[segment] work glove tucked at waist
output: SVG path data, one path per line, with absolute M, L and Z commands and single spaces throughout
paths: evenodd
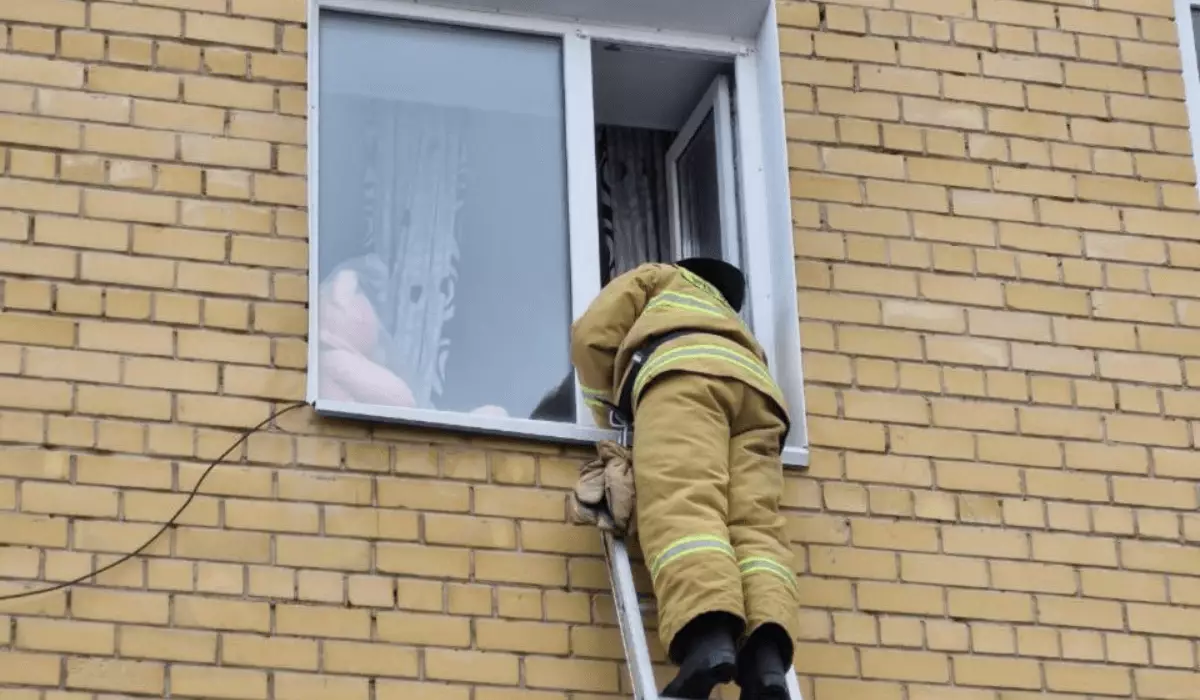
M 628 449 L 613 441 L 602 441 L 597 444 L 598 458 L 581 466 L 580 477 L 571 496 L 571 521 L 576 524 L 587 525 L 596 524 L 601 530 L 610 531 L 619 536 L 632 535 L 636 529 L 634 473 L 631 454 Z

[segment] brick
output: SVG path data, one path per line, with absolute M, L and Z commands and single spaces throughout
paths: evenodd
M 1116 442 L 1173 447 L 1182 447 L 1189 444 L 1187 425 L 1183 421 L 1164 420 L 1156 417 L 1114 414 L 1106 417 L 1106 432 L 1109 440 Z
M 257 85 L 241 81 L 197 76 L 185 76 L 183 82 L 183 96 L 185 102 L 220 107 L 272 111 L 274 104 L 274 90 L 269 85 Z
M 470 558 L 468 550 L 442 547 L 433 547 L 411 544 L 388 544 L 376 545 L 376 566 L 380 572 L 392 573 L 415 576 L 435 576 L 460 579 L 467 579 L 470 571 Z M 485 553 L 479 553 L 479 558 L 486 562 Z M 537 558 L 529 558 L 532 564 L 537 564 Z M 565 564 L 561 577 L 565 582 Z
M 991 557 L 1021 559 L 1028 558 L 1030 550 L 1029 541 L 1024 532 L 1008 531 L 990 528 L 965 526 L 947 526 L 942 529 L 943 543 L 943 550 L 948 553 Z
M 1058 596 L 1037 596 L 1038 621 L 1045 624 L 1069 627 L 1079 627 L 1121 630 L 1124 626 L 1123 612 L 1120 603 L 1109 601 L 1100 601 Z
M 224 698 L 254 700 L 267 698 L 267 674 L 262 671 L 175 664 L 171 667 L 170 676 L 172 693 L 210 698 Z
M 412 512 L 400 511 L 381 511 L 373 509 L 325 506 L 325 535 L 365 537 L 375 540 L 416 540 L 418 536 L 418 515 Z
M 385 612 L 379 614 L 377 620 L 377 637 L 383 641 L 411 645 L 449 647 L 468 647 L 471 643 L 471 632 L 468 618 L 450 617 L 439 614 L 430 614 L 399 612 Z M 399 675 L 412 675 L 407 673 Z
M 180 86 L 179 77 L 171 74 L 149 72 L 111 66 L 97 65 L 90 66 L 88 71 L 87 86 L 90 90 L 103 93 L 168 100 L 178 99 Z M 134 107 L 134 123 L 138 124 L 137 117 L 139 106 Z M 79 87 L 79 85 L 66 84 L 61 87 Z
M 84 127 L 83 149 L 99 153 L 131 156 L 141 158 L 168 160 L 174 159 L 176 151 L 176 139 L 174 134 L 166 132 L 150 131 L 119 126 L 89 124 Z
M 1107 598 L 1148 602 L 1166 602 L 1167 598 L 1166 582 L 1163 576 L 1143 573 L 1094 569 L 1084 569 L 1079 573 L 1084 595 L 1093 598 Z
M 956 656 L 952 658 L 955 678 L 958 684 L 996 688 L 1037 689 L 1041 687 L 1041 677 L 1039 665 L 1036 660 L 994 657 L 974 655 L 972 656 Z
M 271 159 L 271 150 L 269 144 L 261 142 L 213 137 L 202 135 L 184 135 L 180 137 L 181 158 L 184 162 L 242 168 L 266 169 L 270 167 Z
M 225 525 L 232 528 L 284 532 L 316 533 L 319 528 L 319 510 L 315 505 L 302 503 L 274 503 L 261 501 L 229 499 L 224 502 Z
M 74 345 L 75 323 L 67 319 L 27 315 L 5 312 L 0 315 L 0 341 L 34 345 L 44 345 L 64 347 Z
M 972 365 L 998 367 L 1007 367 L 1010 363 L 1008 349 L 1003 342 L 966 337 L 944 336 L 931 336 L 926 339 L 926 357 L 932 362 L 949 362 Z
M 71 27 L 83 27 L 86 22 L 86 4 L 75 0 L 49 0 L 35 5 L 16 5 L 0 8 L 0 20 Z
M 1033 558 L 1042 561 L 1113 567 L 1117 565 L 1117 550 L 1114 542 L 1110 539 L 1055 533 L 1032 533 Z
M 65 214 L 75 214 L 80 211 L 81 193 L 77 187 L 21 180 L 9 177 L 0 181 L 0 206 L 15 208 L 19 207 L 28 211 L 51 212 Z
M 225 333 L 218 331 L 198 330 L 198 331 L 179 331 L 179 356 L 184 358 L 257 364 L 267 364 L 270 360 L 270 345 L 268 339 L 242 334 Z
M 1045 665 L 1046 682 L 1047 688 L 1054 691 L 1124 696 L 1128 696 L 1133 691 L 1129 672 L 1123 668 L 1092 664 L 1085 664 L 1050 662 Z
M 1131 477 L 1113 477 L 1113 501 L 1120 503 L 1157 508 L 1167 508 L 1191 510 L 1197 507 L 1197 493 L 1187 482 L 1174 482 L 1163 479 L 1151 479 Z
M 114 653 L 115 648 L 115 630 L 113 625 L 109 624 L 33 618 L 22 618 L 17 622 L 15 642 L 17 647 L 29 650 L 101 655 Z
M 204 629 L 267 632 L 270 627 L 270 607 L 264 602 L 224 600 L 191 596 L 175 596 L 172 618 L 173 625 Z M 277 622 L 278 632 L 288 634 L 283 625 L 283 609 L 281 605 Z
M 1149 466 L 1145 448 L 1130 446 L 1116 446 L 1081 443 L 1067 443 L 1065 447 L 1067 466 L 1071 468 L 1092 471 L 1101 471 L 1135 473 L 1147 473 Z
M 7 684 L 36 684 L 36 686 L 57 686 L 61 681 L 61 665 L 59 657 L 48 654 L 32 654 L 10 651 L 0 654 L 0 682 Z
M 944 604 L 941 589 L 937 587 L 912 584 L 900 584 L 866 581 L 856 583 L 858 608 L 865 612 L 883 612 L 931 615 L 940 616 L 944 614 Z
M 251 56 L 251 73 L 253 77 L 274 81 L 302 83 L 307 81 L 306 63 L 303 57 L 263 53 L 256 53 Z
M 481 650 L 494 650 L 532 653 L 555 654 L 565 654 L 569 651 L 567 627 L 565 625 L 499 620 L 479 620 L 476 624 L 477 643 Z
M 435 514 L 425 514 L 424 519 L 426 541 L 435 544 L 444 544 L 488 548 L 514 548 L 516 543 L 516 536 L 512 521 L 495 518 L 471 517 Z
M 270 537 L 265 534 L 245 532 L 230 532 L 219 530 L 184 528 L 178 528 L 175 534 L 175 554 L 180 557 L 209 560 L 228 561 L 247 563 L 267 563 L 271 561 L 271 548 Z
M 502 684 L 512 684 L 517 681 L 518 673 L 517 656 L 499 653 L 471 651 L 458 651 L 435 649 L 426 650 L 425 667 L 426 676 L 431 679 Z
M 1046 285 L 1015 283 L 1009 283 L 1005 289 L 1006 301 L 1010 308 L 1022 310 L 1035 311 L 1057 314 L 1078 315 L 1088 315 L 1090 306 L 1088 296 L 1085 292 Z
M 66 660 L 66 687 L 94 690 L 142 693 L 161 693 L 164 686 L 164 669 L 162 664 L 154 662 L 117 660 L 113 659 L 91 659 L 71 658 Z
M 910 582 L 975 587 L 986 587 L 988 583 L 987 564 L 982 560 L 939 555 L 911 554 L 905 553 L 900 556 L 902 580 Z
M 523 583 L 547 586 L 564 586 L 567 580 L 566 560 L 563 556 L 540 555 L 492 551 L 480 551 L 475 553 L 474 576 L 475 580 L 506 583 Z M 460 550 L 448 550 L 455 553 Z
M 354 610 L 320 606 L 279 605 L 276 612 L 276 632 L 281 634 L 349 639 L 366 639 L 370 634 L 370 616 L 367 610 Z
M 312 501 L 318 502 L 369 505 L 372 501 L 372 481 L 368 478 L 345 475 L 334 475 L 288 471 L 279 473 L 278 497 L 287 500 Z
M 221 294 L 266 297 L 270 295 L 269 277 L 265 271 L 241 267 L 189 262 L 179 262 L 177 284 L 180 290 Z
M 945 683 L 949 681 L 950 663 L 945 655 L 936 653 L 882 649 L 863 649 L 861 660 L 863 677 L 867 678 L 936 683 Z
M 0 137 L 9 143 L 72 150 L 80 148 L 81 141 L 79 125 L 71 122 L 32 117 L 5 114 L 0 116 Z
M 173 198 L 134 193 L 96 190 L 84 191 L 83 205 L 87 215 L 103 219 L 111 219 L 149 223 L 170 224 L 176 222 L 177 210 L 176 202 Z
M 1184 555 L 1186 548 L 1170 543 L 1123 541 L 1120 545 L 1120 555 L 1124 568 L 1146 571 L 1195 575 L 1200 575 L 1200 562 L 1193 561 Z
M 875 206 L 904 208 L 924 212 L 947 213 L 949 209 L 947 189 L 939 186 L 872 180 L 866 182 L 867 202 Z
M 76 274 L 76 254 L 70 250 L 0 243 L 0 272 L 55 278 L 73 278 Z
M 171 396 L 167 392 L 85 385 L 79 387 L 76 402 L 76 410 L 82 413 L 104 416 L 116 416 L 157 420 L 165 420 L 171 417 Z
M 291 22 L 304 22 L 306 18 L 304 8 L 297 8 L 287 0 L 233 0 L 231 9 L 234 14 Z
M 49 215 L 36 216 L 33 232 L 35 241 L 46 244 L 109 250 L 123 250 L 127 247 L 129 238 L 128 225 L 120 223 L 61 217 Z
M 1162 670 L 1145 668 L 1146 669 L 1135 669 L 1133 673 L 1139 697 L 1152 698 L 1167 700 L 1179 700 L 1186 699 L 1200 681 L 1200 674 L 1189 671 Z
M 77 89 L 83 86 L 84 67 L 79 63 L 6 53 L 0 56 L 0 81 L 13 82 Z
M 381 645 L 328 641 L 323 644 L 323 669 L 328 672 L 361 674 L 379 676 L 417 677 L 417 650 Z
M 619 688 L 617 664 L 610 661 L 594 661 L 574 659 L 560 659 L 548 657 L 526 657 L 525 662 L 526 682 L 532 687 L 557 688 L 597 692 L 616 692 Z
M 95 29 L 165 36 L 178 36 L 182 29 L 182 15 L 177 11 L 137 7 L 110 3 L 95 3 L 91 6 L 90 19 L 90 26 Z
M 179 395 L 176 400 L 176 416 L 179 421 L 193 424 L 228 427 L 251 427 L 266 419 L 269 414 L 270 406 L 262 402 L 229 397 L 198 395 Z
M 173 661 L 212 663 L 216 662 L 216 649 L 217 635 L 213 633 L 189 631 L 152 627 L 141 627 L 126 625 L 121 628 L 120 641 L 120 650 L 123 657 L 158 659 Z
M 1161 635 L 1192 637 L 1189 627 L 1194 627 L 1199 618 L 1194 609 L 1132 603 L 1127 605 L 1127 609 L 1129 621 L 1129 629 L 1134 632 L 1150 632 Z
M 301 566 L 331 569 L 343 571 L 364 571 L 370 568 L 371 554 L 369 544 L 361 541 L 332 539 L 321 537 L 306 537 L 280 536 L 276 539 L 276 563 L 287 566 Z
M 985 620 L 1003 620 L 1021 622 L 1032 622 L 1034 618 L 1033 598 L 1027 594 L 989 591 L 975 591 L 950 589 L 947 601 L 949 613 L 952 617 Z
M 898 396 L 879 393 L 856 392 L 846 391 L 843 395 L 844 412 L 847 418 L 870 420 L 882 420 L 909 423 L 929 423 L 929 413 L 926 401 L 922 397 Z
M 933 526 L 913 523 L 866 520 L 852 520 L 851 525 L 852 543 L 857 547 L 905 551 L 938 551 L 937 530 Z
M 347 700 L 364 700 L 368 698 L 368 679 L 332 676 L 289 673 L 275 673 L 275 697 L 279 700 L 319 700 L 330 697 L 343 698 Z
M 185 36 L 189 39 L 241 46 L 268 48 L 275 48 L 275 26 L 269 22 L 237 18 L 229 18 L 213 14 L 205 14 L 188 12 L 186 16 L 186 31 Z

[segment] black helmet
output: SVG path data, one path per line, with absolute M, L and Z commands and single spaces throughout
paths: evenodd
M 695 257 L 678 261 L 676 265 L 695 274 L 716 288 L 735 311 L 740 313 L 745 297 L 746 283 L 745 276 L 737 267 L 725 261 L 713 258 Z

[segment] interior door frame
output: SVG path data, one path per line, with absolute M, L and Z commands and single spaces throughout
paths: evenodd
M 713 114 L 716 146 L 722 257 L 741 268 L 740 221 L 737 191 L 738 181 L 734 141 L 736 132 L 733 111 L 733 97 L 729 77 L 721 73 L 715 78 L 686 121 L 668 150 L 665 159 L 668 193 L 668 214 L 670 230 L 670 245 L 673 261 L 694 254 L 693 246 L 684 241 L 682 232 L 680 191 L 677 167 L 680 158 L 692 142 L 708 114 Z

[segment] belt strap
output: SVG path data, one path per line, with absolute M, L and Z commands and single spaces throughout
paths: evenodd
M 620 415 L 627 425 L 631 425 L 633 417 L 633 388 L 640 373 L 646 362 L 660 346 L 672 340 L 687 335 L 700 332 L 686 329 L 669 332 L 653 337 L 635 350 L 631 357 L 630 366 L 625 382 L 620 389 L 618 401 L 616 408 Z

